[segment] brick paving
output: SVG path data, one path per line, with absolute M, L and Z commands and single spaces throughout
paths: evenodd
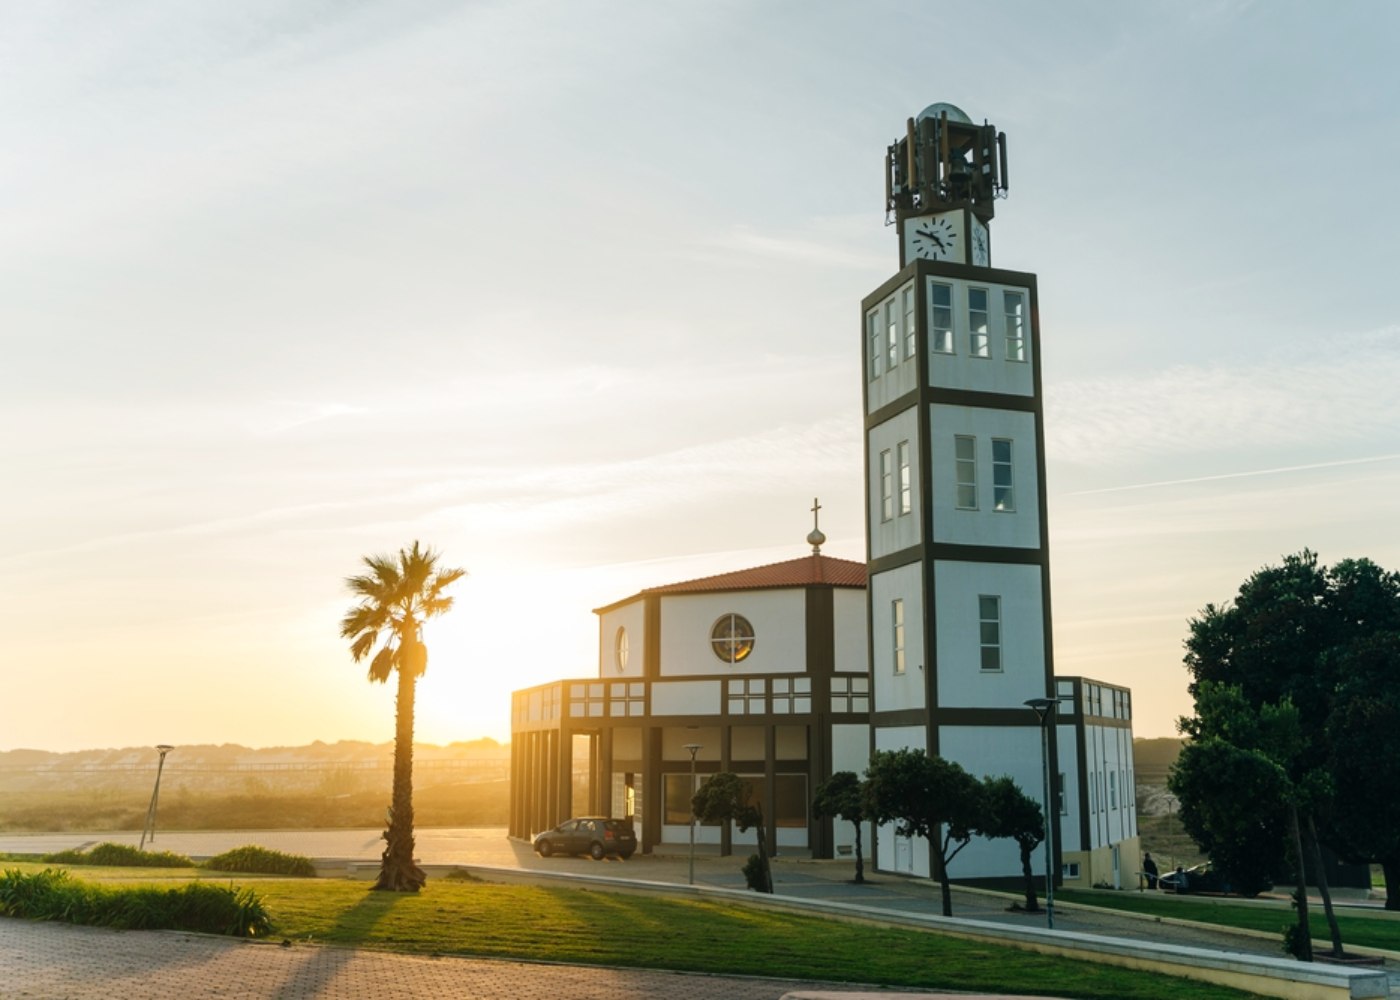
M 407 956 L 374 951 L 303 945 L 287 947 L 176 932 L 109 930 L 0 918 L 0 997 L 51 1000 L 142 1000 L 149 998 L 334 998 L 382 1000 L 434 997 L 534 1000 L 628 1000 L 663 997 L 672 1000 L 776 1000 L 794 991 L 853 991 L 851 986 L 771 979 L 702 975 L 459 958 Z

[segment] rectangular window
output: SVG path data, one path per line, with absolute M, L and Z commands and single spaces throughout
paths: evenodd
M 880 454 L 881 521 L 890 521 L 893 516 L 893 468 L 891 450 L 885 449 Z
M 869 711 L 869 678 L 865 676 L 846 677 L 834 676 L 831 681 L 831 710 L 836 713 L 864 713 Z
M 901 516 L 910 514 L 912 507 L 912 489 L 909 441 L 900 441 L 897 447 L 899 478 L 899 512 Z
M 1006 337 L 1006 357 L 1008 361 L 1021 362 L 1025 360 L 1025 296 L 1022 292 L 1004 291 L 1003 297 Z
M 875 381 L 882 373 L 882 362 L 883 358 L 881 332 L 879 324 L 879 310 L 877 309 L 867 315 L 868 363 L 869 370 L 868 375 L 870 381 Z
M 982 595 L 978 597 L 979 605 L 979 633 L 981 669 L 985 671 L 999 671 L 1002 667 L 1001 632 L 1001 615 L 1000 596 Z
M 1090 774 L 1089 784 L 1090 798 L 1090 812 L 1094 814 L 1098 813 L 1098 774 L 1096 771 Z
M 1117 775 L 1116 771 L 1108 771 L 1108 778 L 1109 809 L 1117 809 L 1117 798 L 1116 781 Z
M 1014 512 L 1015 506 L 1012 459 L 1012 441 L 1004 439 L 992 439 L 993 509 L 1002 512 Z
M 1068 880 L 1076 880 L 1080 878 L 1080 864 L 1077 862 L 1062 863 L 1062 878 Z
M 1067 801 L 1064 794 L 1065 782 L 1065 776 L 1064 772 L 1059 772 L 1058 777 L 1058 784 L 1055 790 L 1055 797 L 1058 807 L 1058 811 L 1060 815 L 1068 815 Z
M 887 370 L 892 371 L 898 365 L 899 335 L 898 317 L 896 313 L 896 300 L 892 297 L 884 304 L 884 309 L 886 332 L 886 342 Z
M 899 674 L 905 673 L 906 666 L 905 655 L 905 636 L 904 603 L 902 599 L 894 599 L 891 606 L 892 614 L 892 629 L 894 673 Z
M 954 343 L 952 297 L 952 286 L 930 281 L 929 288 L 929 306 L 931 341 L 931 350 L 941 353 L 954 353 Z
M 903 290 L 902 295 L 904 327 L 904 358 L 908 359 L 914 357 L 916 353 L 916 327 L 914 286 L 910 285 Z
M 958 435 L 955 440 L 956 489 L 957 491 L 956 504 L 959 509 L 977 510 L 975 437 Z
M 972 356 L 985 358 L 990 356 L 990 344 L 988 328 L 988 293 L 986 289 L 970 288 L 968 292 L 968 308 L 970 341 L 969 349 Z
M 728 681 L 727 690 L 728 712 L 732 715 L 760 715 L 766 712 L 767 681 L 761 678 L 752 679 L 732 679 Z

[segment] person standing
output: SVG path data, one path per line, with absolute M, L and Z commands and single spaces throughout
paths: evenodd
M 1152 858 L 1149 852 L 1144 852 L 1142 863 L 1142 868 L 1147 880 L 1147 889 L 1152 890 L 1157 889 L 1158 875 L 1158 868 L 1156 863 Z

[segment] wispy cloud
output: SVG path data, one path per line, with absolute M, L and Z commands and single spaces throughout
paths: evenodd
M 1276 475 L 1400 460 L 1400 454 L 1386 454 L 1372 457 L 1251 470 L 1232 473 L 1165 480 L 1070 492 L 1067 496 L 1083 496 L 1149 489 L 1163 487 Z

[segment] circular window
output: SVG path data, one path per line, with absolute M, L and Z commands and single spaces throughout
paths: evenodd
M 746 618 L 736 614 L 728 614 L 721 617 L 712 627 L 711 642 L 715 654 L 722 660 L 729 663 L 737 663 L 747 658 L 753 650 L 755 641 L 755 634 L 752 626 Z
M 629 650 L 629 640 L 625 627 L 618 627 L 615 636 L 615 665 L 618 672 L 624 672 L 627 666 Z

